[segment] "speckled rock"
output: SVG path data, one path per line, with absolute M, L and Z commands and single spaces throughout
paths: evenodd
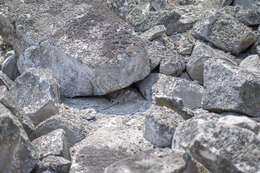
M 179 98 L 185 107 L 192 109 L 200 108 L 201 106 L 201 102 L 203 91 L 203 87 L 197 84 L 187 80 L 170 76 L 164 75 L 165 74 L 152 73 L 148 78 L 138 84 L 139 88 L 142 93 L 147 99 L 152 99 L 153 101 L 157 97 L 165 96 L 166 97 L 170 99 L 168 100 L 174 100 L 177 98 Z
M 52 76 L 52 74 L 49 70 L 45 69 L 30 69 L 25 72 L 15 80 L 15 84 L 6 92 L 4 96 L 1 100 L 2 103 L 13 111 L 17 116 L 22 115 L 29 116 L 32 121 L 36 125 L 48 118 L 54 115 L 58 112 L 58 104 L 60 100 L 59 86 L 56 81 Z
M 198 171 L 196 167 L 194 162 L 183 152 L 177 151 L 172 151 L 168 149 L 163 149 L 165 150 L 152 150 L 140 153 L 137 154 L 131 157 L 118 161 L 106 168 L 104 173 L 120 173 L 124 172 L 133 173 L 198 173 Z
M 204 43 L 200 42 L 197 42 L 193 50 L 191 57 L 186 66 L 187 72 L 188 72 L 190 77 L 194 80 L 196 80 L 201 84 L 203 84 L 203 80 L 204 66 L 205 61 L 206 61 L 211 58 L 218 59 L 222 59 L 232 63 L 236 66 L 236 62 L 234 61 L 234 57 L 219 50 L 215 49 L 212 48 Z
M 217 118 L 209 118 L 209 115 L 206 115 L 208 119 L 195 117 L 180 124 L 177 128 L 173 137 L 173 143 L 172 148 L 174 149 L 185 150 L 189 154 L 195 159 L 201 163 L 212 172 L 239 173 L 254 173 L 259 172 L 260 168 L 258 163 L 259 159 L 260 147 L 259 139 L 256 134 L 247 127 L 243 127 L 251 120 L 243 122 L 244 126 L 239 123 L 234 123 L 234 121 L 224 121 Z M 244 120 L 237 120 L 241 122 Z M 249 122 L 249 127 L 251 126 Z
M 18 64 L 18 70 L 21 73 L 32 67 L 49 68 L 61 87 L 61 93 L 65 96 L 70 97 L 79 96 L 104 95 L 110 92 L 124 88 L 139 80 L 145 78 L 150 72 L 150 66 L 146 55 L 145 44 L 142 40 L 133 35 L 133 29 L 111 11 L 102 0 L 90 1 L 52 1 L 50 0 L 42 2 L 36 1 L 4 1 L 1 8 L 0 23 L 1 28 L 0 33 L 4 35 L 6 40 L 12 44 L 19 55 Z
M 19 75 L 18 69 L 17 66 L 17 56 L 15 52 L 14 51 L 10 51 L 6 54 L 6 58 L 5 59 L 2 63 L 1 67 L 2 67 L 1 69 L 10 79 L 15 80 Z
M 67 133 L 62 129 L 58 129 L 56 130 L 51 132 L 38 138 L 33 140 L 32 143 L 36 149 L 39 155 L 39 158 L 42 159 L 46 157 L 51 155 L 64 157 L 65 158 L 69 160 L 70 160 L 69 149 L 65 133 Z
M 142 38 L 143 38 L 143 39 L 151 41 L 163 35 L 166 31 L 166 29 L 164 25 L 158 25 L 156 26 L 155 26 L 141 34 L 141 35 L 138 36 Z
M 149 141 L 154 145 L 158 147 L 167 147 L 171 146 L 172 139 L 175 129 L 179 123 L 184 121 L 182 117 L 179 114 L 172 110 L 166 107 L 164 107 L 153 105 L 147 110 L 145 114 L 146 116 L 145 121 L 144 134 L 144 138 Z
M 4 85 L 5 86 L 9 89 L 14 85 L 15 85 L 15 82 L 10 79 L 6 74 L 1 71 L 0 72 L 0 85 Z
M 9 110 L 8 110 L 0 103 L 0 172 L 5 173 L 15 173 L 13 172 L 26 173 L 31 172 L 35 166 L 38 158 L 37 154 L 34 148 L 30 142 L 28 137 L 26 133 L 22 127 L 22 125 L 16 117 L 11 114 Z
M 252 30 L 245 25 L 240 23 L 237 19 L 232 16 L 221 11 L 208 11 L 208 12 L 204 14 L 202 18 L 194 25 L 192 34 L 197 38 L 203 39 L 212 43 L 216 47 L 234 54 L 238 54 L 244 51 L 256 41 L 256 37 Z
M 46 173 L 43 171 L 48 171 L 48 170 L 57 172 L 58 173 L 69 173 L 70 165 L 71 167 L 71 162 L 68 160 L 62 157 L 58 156 L 53 156 L 51 155 L 44 158 L 40 161 L 39 160 L 38 166 L 35 170 L 35 173 Z
M 252 55 L 247 57 L 242 61 L 241 62 L 239 66 L 244 69 L 254 72 L 259 72 L 260 74 L 260 59 L 259 55 Z
M 245 114 L 256 117 L 260 116 L 260 75 L 249 71 L 233 65 L 225 61 L 218 59 L 210 59 L 205 63 L 204 68 L 204 82 L 205 90 L 202 101 L 203 108 L 208 110 L 220 112 L 235 112 Z
M 45 135 L 55 130 L 59 129 L 63 129 L 66 133 L 65 133 L 69 146 L 71 146 L 85 138 L 85 133 L 83 129 L 80 124 L 75 125 L 77 124 L 71 122 L 71 120 L 65 118 L 59 115 L 56 115 L 44 121 L 37 126 L 33 134 L 32 133 L 32 138 L 35 139 L 43 135 Z

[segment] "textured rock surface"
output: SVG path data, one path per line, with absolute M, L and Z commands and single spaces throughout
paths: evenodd
M 164 25 L 158 25 L 156 26 L 155 26 L 143 33 L 138 37 L 142 37 L 140 38 L 151 41 L 163 35 L 166 31 L 166 29 Z
M 50 69 L 60 85 L 62 94 L 69 97 L 77 96 L 98 95 L 103 95 L 116 90 L 129 86 L 134 82 L 144 78 L 150 73 L 150 66 L 146 54 L 144 41 L 132 35 L 133 30 L 123 21 L 110 11 L 106 5 L 102 0 L 85 2 L 81 1 L 46 1 L 42 2 L 36 1 L 16 1 L 4 1 L 2 11 L 0 18 L 1 34 L 12 44 L 19 55 L 18 64 L 19 71 L 22 72 L 31 67 L 38 67 Z M 13 19 L 16 25 L 11 24 Z M 14 15 L 19 13 L 19 16 Z
M 187 80 L 174 77 L 165 75 L 164 74 L 152 73 L 149 77 L 140 83 L 138 84 L 139 88 L 142 93 L 147 99 L 151 99 L 155 100 L 156 97 L 166 97 L 170 99 L 168 100 L 174 100 L 177 98 L 181 100 L 184 106 L 189 108 L 192 109 L 200 108 L 201 106 L 201 102 L 203 91 L 203 87 L 200 86 L 192 82 Z
M 259 55 L 252 55 L 247 57 L 242 61 L 241 62 L 239 66 L 244 69 L 254 72 L 259 72 L 260 74 L 260 59 Z
M 47 134 L 53 131 L 53 130 L 62 129 L 66 132 L 66 137 L 69 144 L 69 146 L 71 146 L 85 138 L 85 133 L 83 129 L 80 124 L 77 124 L 73 123 L 73 121 L 67 118 L 65 118 L 59 115 L 56 115 L 44 121 L 37 126 L 34 133 L 32 134 L 32 138 L 34 139 Z
M 149 110 L 148 109 L 146 113 L 144 132 L 144 138 L 149 141 L 154 145 L 158 147 L 167 147 L 171 146 L 172 139 L 175 129 L 179 123 L 184 121 L 182 117 L 177 113 L 165 107 L 157 106 L 153 105 L 155 106 L 151 106 Z
M 228 61 L 232 63 L 233 62 L 235 66 L 237 62 L 233 61 L 234 57 L 223 52 L 219 50 L 211 48 L 211 47 L 203 43 L 200 42 L 196 44 L 193 50 L 191 57 L 186 66 L 187 71 L 192 79 L 195 80 L 199 81 L 200 84 L 203 84 L 203 80 L 204 66 L 205 61 L 206 61 L 211 58 L 218 59 L 222 59 Z
M 215 11 L 211 11 L 204 14 L 204 15 L 199 22 L 197 22 L 193 28 L 193 33 L 192 33 L 196 38 L 200 38 L 210 42 L 222 50 L 230 52 L 234 54 L 238 54 L 244 51 L 245 50 L 256 41 L 256 37 L 252 30 L 243 24 L 240 23 L 237 19 L 230 15 L 220 11 L 216 12 Z
M 9 108 L 18 115 L 24 115 L 29 116 L 34 123 L 36 125 L 58 112 L 58 104 L 60 100 L 59 86 L 56 81 L 52 76 L 51 72 L 45 69 L 30 69 L 24 73 L 15 80 L 15 83 L 9 90 L 1 100 L 1 102 Z
M 190 154 L 190 155 L 201 163 L 212 172 L 239 173 L 254 173 L 259 172 L 259 156 L 260 150 L 259 143 L 259 139 L 254 132 L 251 131 L 247 128 L 241 127 L 241 123 L 236 124 L 232 121 L 230 122 L 226 121 L 224 122 L 212 117 L 210 121 L 209 115 L 206 115 L 207 119 L 195 117 L 195 118 L 188 120 L 177 127 L 175 134 L 173 138 L 173 142 L 172 149 L 183 149 Z M 248 123 L 246 121 L 244 124 Z
M 62 157 L 56 156 L 51 156 L 51 155 L 42 159 L 38 164 L 38 166 L 35 171 L 37 173 L 43 173 L 48 170 L 55 171 L 59 173 L 68 173 L 71 165 L 71 162 L 68 160 Z
M 202 101 L 203 103 L 203 108 L 209 110 L 220 112 L 228 111 L 241 113 L 256 117 L 260 115 L 260 89 L 260 78 L 259 74 L 255 74 L 236 66 L 230 64 L 225 61 L 218 59 L 209 59 L 204 66 L 204 82 L 205 90 Z
M 19 74 L 17 66 L 17 56 L 15 52 L 13 51 L 9 51 L 9 53 L 5 56 L 7 56 L 6 58 L 3 62 L 1 66 L 2 66 L 2 70 L 10 79 L 15 80 L 15 79 Z
M 26 173 L 33 171 L 31 170 L 35 167 L 38 157 L 37 159 L 37 154 L 35 150 L 31 144 L 28 138 L 28 137 L 18 119 L 14 116 L 1 104 L 0 105 L 0 172 L 7 173 L 15 173 L 13 172 Z
M 65 131 L 62 129 L 58 129 L 36 139 L 32 141 L 32 143 L 37 151 L 39 155 L 39 159 L 42 159 L 50 155 L 63 157 L 67 159 L 68 160 L 70 160 L 69 152 L 69 148 L 65 134 Z
M 6 74 L 1 71 L 0 72 L 0 85 L 4 85 L 5 86 L 9 89 L 14 85 L 16 84 L 6 75 Z
M 168 149 L 166 150 L 152 150 L 141 153 L 139 153 L 133 156 L 114 163 L 110 166 L 106 168 L 104 173 L 120 173 L 124 172 L 133 173 L 198 173 L 198 172 L 195 165 L 191 160 L 190 158 L 186 156 L 183 152 L 172 151 Z M 142 164 L 145 163 L 147 164 Z

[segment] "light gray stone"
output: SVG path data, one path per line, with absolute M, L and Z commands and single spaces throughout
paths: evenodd
M 154 101 L 156 97 L 160 97 L 164 96 L 170 99 L 174 100 L 177 98 L 179 98 L 185 107 L 192 109 L 200 108 L 201 106 L 201 102 L 203 91 L 203 87 L 202 87 L 190 81 L 183 79 L 165 75 L 164 74 L 152 73 L 148 78 L 138 84 L 139 88 L 142 93 L 146 98 L 151 100 L 152 98 Z
M 255 173 L 259 172 L 260 168 L 258 163 L 260 150 L 260 146 L 259 139 L 255 133 L 251 131 L 247 128 L 241 127 L 241 123 L 237 123 L 226 121 L 220 120 L 217 118 L 213 118 L 209 119 L 209 115 L 206 115 L 207 119 L 195 117 L 180 124 L 177 128 L 173 137 L 173 142 L 172 149 L 185 150 L 189 154 L 195 159 L 204 165 L 210 172 L 241 173 Z M 241 122 L 244 120 L 237 120 Z M 245 125 L 248 121 L 244 122 Z
M 55 156 L 54 156 L 51 155 L 44 158 L 38 163 L 38 167 L 35 172 L 36 173 L 43 173 L 43 171 L 45 171 L 49 170 L 54 171 L 58 173 L 69 173 L 70 165 L 71 167 L 71 162 L 63 157 Z
M 194 25 L 192 33 L 196 38 L 199 38 L 208 41 L 218 48 L 222 49 L 222 50 L 230 52 L 234 54 L 238 54 L 244 51 L 256 41 L 256 36 L 252 31 L 252 30 L 245 25 L 240 23 L 237 19 L 232 16 L 221 11 L 208 11 L 208 12 L 204 14 L 200 21 L 199 21 Z
M 172 151 L 168 149 L 163 149 L 165 150 L 152 150 L 140 153 L 138 153 L 131 157 L 116 162 L 105 169 L 104 173 L 120 173 L 124 172 L 131 173 L 198 173 L 198 170 L 195 164 L 184 152 L 176 151 Z
M 166 50 L 164 46 L 157 42 L 152 42 L 147 44 L 147 55 L 150 61 L 151 70 L 153 70 L 157 67 L 159 66 L 161 60 L 165 58 L 165 54 L 164 56 L 165 50 Z
M 17 66 L 17 56 L 15 52 L 13 51 L 9 51 L 6 56 L 8 57 L 3 61 L 3 62 L 1 66 L 2 66 L 2 70 L 10 79 L 15 80 L 19 75 L 18 69 Z
M 193 80 L 197 80 L 199 83 L 203 85 L 203 81 L 204 65 L 205 61 L 206 61 L 211 58 L 218 59 L 222 59 L 232 63 L 236 66 L 236 62 L 234 61 L 234 57 L 219 50 L 215 49 L 212 48 L 204 43 L 198 41 L 194 48 L 191 56 L 190 59 L 186 65 L 186 69 L 189 74 L 189 75 Z
M 143 39 L 151 41 L 163 35 L 166 31 L 166 29 L 164 25 L 159 25 L 155 26 L 146 31 L 140 35 L 138 36 L 141 37 Z
M 251 55 L 247 57 L 242 61 L 241 62 L 239 66 L 244 69 L 248 70 L 252 72 L 256 72 L 260 73 L 260 60 L 259 55 Z
M 202 101 L 203 107 L 205 109 L 218 112 L 235 112 L 244 114 L 256 117 L 260 116 L 260 75 L 249 71 L 233 65 L 225 61 L 218 59 L 209 59 L 204 65 L 204 82 L 205 90 Z
M 67 159 L 68 160 L 70 160 L 69 148 L 66 137 L 65 133 L 67 133 L 62 129 L 58 129 L 56 130 L 51 132 L 38 138 L 33 140 L 32 143 L 36 150 L 39 155 L 39 159 L 41 159 L 45 158 L 50 155 L 63 157 Z
M 102 95 L 124 88 L 137 81 L 144 79 L 150 72 L 150 65 L 146 56 L 145 43 L 139 38 L 133 35 L 133 29 L 111 11 L 102 0 L 84 2 L 82 1 L 52 1 L 50 0 L 42 2 L 36 1 L 23 1 L 16 0 L 12 1 L 4 1 L 2 5 L 2 12 L 0 16 L 0 24 L 1 28 L 0 33 L 4 35 L 6 40 L 12 44 L 19 56 L 18 63 L 18 69 L 21 74 L 29 68 L 34 67 L 48 68 L 51 71 L 61 87 L 61 93 L 65 96 L 70 97 L 79 96 Z
M 5 173 L 15 173 L 13 172 L 26 173 L 31 172 L 35 166 L 38 158 L 37 154 L 34 148 L 30 142 L 27 135 L 22 127 L 22 125 L 16 117 L 11 114 L 9 110 L 8 110 L 0 103 L 0 172 Z
M 237 6 L 242 6 L 247 8 L 251 8 L 251 9 L 259 7 L 260 4 L 258 0 L 232 0 L 234 1 L 233 4 Z
M 185 69 L 186 66 L 184 57 L 178 54 L 176 51 L 169 49 L 164 53 L 165 55 L 165 57 L 161 59 L 159 70 L 160 73 L 167 75 L 176 76 L 180 76 Z
M 15 85 L 15 82 L 10 79 L 6 74 L 1 71 L 0 72 L 0 85 L 4 85 L 5 86 L 9 89 L 14 85 Z
M 32 139 L 35 139 L 39 137 L 47 134 L 53 131 L 58 129 L 62 129 L 66 132 L 66 136 L 69 146 L 73 146 L 76 143 L 84 139 L 86 134 L 80 124 L 76 124 L 71 122 L 72 121 L 65 118 L 60 115 L 56 115 L 44 121 L 37 126 L 33 134 L 32 135 Z
M 175 129 L 179 123 L 184 121 L 182 117 L 179 114 L 172 110 L 166 107 L 156 106 L 157 105 L 153 105 L 146 111 L 145 115 L 146 115 L 145 121 L 144 134 L 144 138 L 149 141 L 154 145 L 158 147 L 170 147 L 171 145 L 172 139 Z
M 15 80 L 15 84 L 5 93 L 4 97 L 2 97 L 1 102 L 6 106 L 12 110 L 15 114 L 29 116 L 32 121 L 36 125 L 48 118 L 58 113 L 58 104 L 60 100 L 59 86 L 56 81 L 52 76 L 52 74 L 49 70 L 45 69 L 30 69 L 25 72 Z
M 256 26 L 260 24 L 260 9 L 252 9 L 241 6 L 228 6 L 221 10 L 223 11 L 223 12 L 228 14 L 231 15 L 237 19 L 242 23 L 249 26 Z

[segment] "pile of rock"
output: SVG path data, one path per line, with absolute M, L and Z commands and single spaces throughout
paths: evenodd
M 255 0 L 113 0 L 71 1 L 66 0 L 54 1 L 25 1 L 13 0 L 0 3 L 0 86 L 0 173 L 120 173 L 124 172 L 139 173 L 260 173 L 260 98 L 260 3 Z M 112 101 L 108 106 L 102 103 L 105 97 Z M 74 97 L 88 97 L 83 103 Z M 67 98 L 69 107 L 61 107 Z M 94 123 L 86 125 L 85 121 Z

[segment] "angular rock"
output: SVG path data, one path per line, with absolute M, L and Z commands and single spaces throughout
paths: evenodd
M 84 131 L 80 126 L 81 125 L 76 125 L 72 123 L 68 120 L 59 115 L 56 115 L 44 121 L 37 126 L 34 133 L 32 135 L 32 139 L 35 139 L 39 137 L 47 134 L 53 131 L 58 129 L 62 129 L 66 132 L 66 136 L 69 146 L 73 146 L 76 143 L 80 141 L 85 138 L 85 134 L 86 135 Z
M 157 106 L 152 106 L 146 111 L 145 115 L 146 115 L 145 121 L 144 134 L 144 138 L 149 141 L 154 145 L 158 147 L 167 147 L 171 146 L 172 139 L 175 129 L 179 123 L 184 121 L 182 117 L 179 114 L 172 110 L 165 107 Z
M 176 76 L 180 76 L 185 69 L 185 61 L 184 57 L 180 55 L 175 51 L 169 50 L 163 54 L 165 54 L 165 57 L 161 59 L 160 65 L 159 72 L 166 75 Z
M 68 160 L 70 160 L 69 148 L 65 134 L 65 132 L 63 129 L 59 129 L 54 131 L 53 131 L 36 139 L 33 140 L 32 143 L 36 150 L 39 155 L 39 159 L 43 160 L 42 159 L 52 155 L 53 156 L 58 156 L 66 158 Z
M 242 23 L 249 26 L 256 26 L 260 24 L 260 10 L 258 9 L 252 9 L 244 7 L 238 6 L 232 7 L 234 6 L 228 6 L 223 9 L 223 12 L 228 14 L 231 15 L 237 19 Z
M 11 52 L 7 53 L 7 57 L 3 62 L 1 66 L 3 68 L 1 68 L 2 70 L 10 79 L 15 80 L 19 75 L 18 69 L 17 66 L 17 57 L 14 51 L 9 51 Z
M 227 6 L 231 5 L 233 1 L 234 0 L 216 0 L 216 5 L 221 8 Z
M 54 171 L 60 173 L 69 173 L 70 165 L 71 167 L 71 162 L 63 157 L 55 156 L 50 155 L 42 159 L 38 164 L 38 166 L 35 172 L 38 173 L 45 173 L 43 172 L 49 170 Z
M 256 117 L 260 116 L 260 75 L 258 74 L 252 73 L 237 66 L 235 66 L 225 61 L 218 59 L 209 59 L 204 65 L 204 81 L 205 91 L 203 95 L 202 102 L 204 109 L 219 112 L 233 112 L 240 113 Z
M 260 5 L 260 3 L 256 0 L 232 0 L 234 1 L 233 4 L 237 6 L 242 6 L 248 8 L 253 8 L 251 9 L 256 8 Z
M 36 125 L 48 118 L 58 113 L 58 104 L 60 100 L 59 86 L 56 81 L 52 76 L 52 74 L 49 70 L 45 69 L 30 69 L 25 72 L 15 80 L 15 84 L 6 92 L 4 97 L 1 99 L 1 103 L 2 103 L 9 108 L 18 115 L 22 115 L 29 116 L 32 121 Z
M 165 9 L 167 5 L 167 0 L 150 0 L 150 3 L 152 7 L 153 8 L 157 11 Z
M 158 25 L 156 26 L 155 26 L 141 34 L 139 37 L 143 38 L 143 39 L 151 41 L 163 35 L 166 31 L 166 29 L 164 25 Z
M 23 2 L 17 0 L 10 2 L 5 0 L 2 5 L 3 9 L 0 18 L 0 34 L 5 35 L 5 39 L 11 43 L 19 56 L 18 63 L 19 72 L 21 73 L 32 67 L 49 68 L 61 87 L 61 93 L 65 96 L 70 97 L 79 96 L 102 95 L 124 88 L 135 82 L 144 79 L 150 72 L 150 66 L 146 54 L 145 45 L 143 41 L 132 34 L 134 30 L 111 11 L 102 0 L 84 2 L 82 1 L 52 1 L 50 0 L 42 2 L 34 1 L 27 1 Z
M 165 75 L 164 74 L 152 73 L 148 78 L 138 84 L 139 89 L 142 93 L 148 100 L 151 99 L 155 100 L 156 97 L 166 97 L 170 99 L 168 100 L 174 100 L 177 98 L 179 98 L 185 107 L 192 109 L 200 108 L 201 106 L 201 102 L 203 91 L 203 87 L 200 86 L 194 83 L 187 80 Z
M 204 14 L 200 21 L 199 21 L 194 25 L 192 33 L 194 37 L 202 39 L 208 41 L 218 48 L 222 49 L 222 50 L 230 52 L 234 54 L 238 54 L 244 51 L 256 41 L 256 37 L 252 30 L 243 24 L 240 23 L 237 19 L 230 15 L 220 11 L 214 12 L 216 11 L 212 11 Z
M 184 33 L 180 34 L 176 34 L 171 36 L 175 42 L 174 41 L 175 49 L 176 47 L 178 53 L 185 56 L 186 55 L 191 55 L 193 50 L 194 45 L 193 40 L 189 39 L 193 36 L 190 35 L 190 33 Z
M 15 81 L 14 83 L 6 74 L 1 71 L 0 72 L 0 85 L 4 85 L 5 86 L 9 89 L 14 85 L 15 85 Z
M 147 44 L 147 55 L 150 61 L 151 70 L 154 70 L 160 63 L 161 59 L 165 58 L 164 54 L 165 50 L 165 47 L 161 45 L 159 44 L 161 43 L 156 42 L 152 42 Z
M 251 131 L 246 128 L 241 128 L 241 127 L 235 125 L 237 123 L 225 121 L 225 122 L 216 119 L 206 120 L 202 118 L 195 117 L 180 124 L 177 128 L 173 137 L 173 143 L 172 148 L 175 149 L 184 150 L 188 153 L 195 159 L 204 165 L 210 172 L 241 173 L 254 173 L 259 172 L 260 168 L 259 163 L 258 165 L 260 150 L 260 146 L 259 139 L 255 133 Z M 238 120 L 242 122 L 244 120 Z
M 252 72 L 259 72 L 260 74 L 260 59 L 259 55 L 252 55 L 247 57 L 242 61 L 241 62 L 239 66 L 244 69 L 248 70 Z
M 134 27 L 136 32 L 143 32 L 148 30 L 153 27 L 157 25 L 165 25 L 168 31 L 168 26 L 172 25 L 171 24 L 177 22 L 180 17 L 180 16 L 177 12 L 168 10 L 154 11 L 152 11 L 144 12 L 142 8 L 138 7 L 136 7 L 132 9 L 127 16 L 126 19 L 127 22 Z
M 104 173 L 120 173 L 124 172 L 131 173 L 198 173 L 198 170 L 195 164 L 184 152 L 176 151 L 172 151 L 168 149 L 167 149 L 159 151 L 155 150 L 145 151 L 147 152 L 138 153 L 131 157 L 116 162 L 105 169 Z
M 37 154 L 30 142 L 27 135 L 22 127 L 22 126 L 18 119 L 10 113 L 10 111 L 5 108 L 1 103 L 0 106 L 0 172 L 5 173 L 15 173 L 13 172 L 26 173 L 31 172 L 35 166 L 38 158 Z
M 209 59 L 211 58 L 218 59 L 222 59 L 235 64 L 233 65 L 236 65 L 236 63 L 234 60 L 234 57 L 223 52 L 219 50 L 211 48 L 211 47 L 201 42 L 198 42 L 195 46 L 192 53 L 191 57 L 186 66 L 186 69 L 189 74 L 189 75 L 193 80 L 197 80 L 200 84 L 204 84 L 203 83 L 204 63 Z

